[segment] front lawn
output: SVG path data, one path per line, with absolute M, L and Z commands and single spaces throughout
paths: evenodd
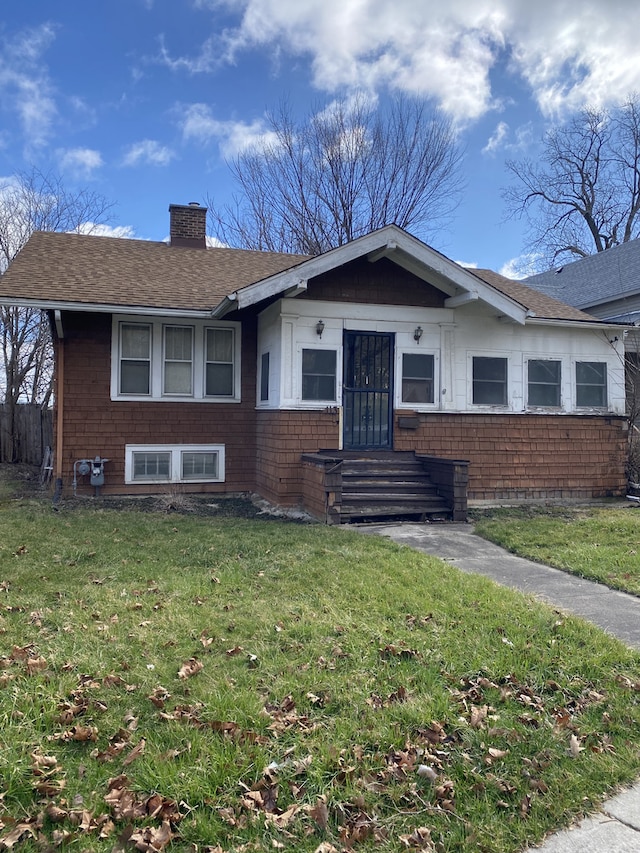
M 640 774 L 640 656 L 585 623 L 407 548 L 353 531 L 287 522 L 101 509 L 99 504 L 54 513 L 49 503 L 26 499 L 0 501 L 0 849 L 106 851 L 117 849 L 217 851 L 371 851 L 376 850 L 515 851 L 594 806 L 614 787 Z
M 476 513 L 475 529 L 478 534 L 520 556 L 565 570 L 602 583 L 613 588 L 640 595 L 640 507 L 632 504 L 613 509 L 595 508 L 586 509 L 525 507 L 497 509 Z

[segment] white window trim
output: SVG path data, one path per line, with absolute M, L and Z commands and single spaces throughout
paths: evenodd
M 439 408 L 440 395 L 440 354 L 439 350 L 417 346 L 415 347 L 396 348 L 395 383 L 395 408 L 416 411 L 427 411 Z M 429 355 L 433 356 L 434 362 L 434 375 L 433 379 L 434 387 L 434 399 L 432 403 L 413 403 L 402 401 L 403 361 L 403 354 L 418 355 Z
M 296 383 L 297 393 L 296 403 L 298 407 L 308 409 L 319 409 L 323 410 L 329 406 L 333 406 L 338 405 L 342 397 L 343 346 L 329 345 L 322 346 L 314 342 L 312 343 L 299 343 L 297 348 L 296 369 L 298 374 Z M 302 394 L 302 386 L 303 382 L 302 365 L 303 349 L 331 351 L 336 353 L 335 399 L 322 400 L 311 400 L 303 399 Z
M 225 445 L 221 444 L 210 445 L 188 444 L 169 445 L 163 444 L 148 444 L 143 445 L 125 445 L 125 483 L 142 485 L 151 484 L 200 483 L 225 482 Z M 171 454 L 170 463 L 170 479 L 154 479 L 150 478 L 140 479 L 135 479 L 133 475 L 133 455 L 137 452 L 167 452 Z M 181 475 L 182 452 L 191 452 L 218 453 L 218 477 L 214 479 L 197 478 L 183 479 Z
M 182 323 L 175 319 L 164 317 L 153 318 L 137 315 L 113 315 L 112 320 L 111 353 L 111 399 L 115 401 L 158 402 L 241 403 L 241 326 L 240 322 L 192 320 Z M 121 394 L 119 390 L 120 358 L 120 326 L 123 322 L 151 326 L 151 370 L 149 394 Z M 164 326 L 184 326 L 193 328 L 193 345 L 192 394 L 163 394 L 164 366 Z M 234 394 L 226 396 L 205 396 L 205 342 L 206 330 L 211 328 L 231 328 L 234 332 Z

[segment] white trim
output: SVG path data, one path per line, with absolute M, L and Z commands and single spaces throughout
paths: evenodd
M 146 445 L 125 445 L 125 484 L 162 484 L 185 483 L 225 482 L 225 444 L 205 445 L 191 444 L 177 445 L 150 444 Z M 158 452 L 170 454 L 170 474 L 169 479 L 135 479 L 133 475 L 133 453 L 146 453 L 144 452 L 154 453 Z M 182 454 L 186 452 L 216 453 L 218 457 L 218 478 L 182 478 L 181 473 Z
M 151 318 L 145 315 L 112 315 L 111 353 L 111 401 L 160 402 L 237 403 L 241 402 L 241 324 L 237 322 L 205 320 L 178 323 L 176 318 L 166 316 Z M 121 325 L 130 323 L 151 326 L 151 370 L 149 394 L 120 394 L 120 329 Z M 164 330 L 165 326 L 184 326 L 193 329 L 192 394 L 167 394 L 163 393 L 164 369 Z M 234 336 L 234 370 L 232 395 L 207 396 L 205 392 L 206 386 L 206 337 L 207 329 L 232 329 Z

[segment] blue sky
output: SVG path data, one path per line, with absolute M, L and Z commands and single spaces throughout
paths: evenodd
M 505 158 L 536 157 L 544 129 L 584 105 L 611 106 L 640 88 L 640 56 L 637 46 L 640 5 L 626 0 L 447 0 L 204 0 L 24 0 L 5 4 L 0 25 L 0 179 L 5 184 L 16 172 L 34 167 L 60 174 L 67 188 L 88 187 L 115 202 L 113 234 L 160 241 L 168 235 L 168 204 L 204 200 L 210 195 L 220 204 L 231 199 L 233 184 L 225 160 L 265 131 L 265 114 L 286 98 L 301 116 L 357 89 L 384 100 L 402 92 L 427 98 L 453 118 L 464 150 L 465 193 L 452 227 L 432 244 L 454 260 L 511 274 L 524 263 L 525 236 L 523 222 L 505 221 L 501 190 L 508 181 Z

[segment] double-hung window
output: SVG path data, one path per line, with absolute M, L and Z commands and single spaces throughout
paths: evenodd
M 166 318 L 140 320 L 136 317 L 120 318 L 114 317 L 112 339 L 111 399 L 142 400 L 167 400 L 186 399 L 194 401 L 240 402 L 240 325 L 236 322 L 223 321 L 214 325 L 207 320 L 194 320 L 188 324 L 172 323 Z
M 302 400 L 309 401 L 336 401 L 336 378 L 337 354 L 335 350 L 312 349 L 304 348 L 302 352 Z
M 473 357 L 472 370 L 472 400 L 474 405 L 495 405 L 506 406 L 508 401 L 507 388 L 507 359 L 499 357 Z
M 576 362 L 576 407 L 590 407 L 605 408 L 607 404 L 607 366 L 605 362 Z
M 120 324 L 120 365 L 118 385 L 120 394 L 147 395 L 151 394 L 151 364 L 152 342 L 152 328 L 151 324 L 124 323 Z
M 530 359 L 528 363 L 528 406 L 561 407 L 561 364 L 560 360 Z
M 163 390 L 164 394 L 192 395 L 193 391 L 193 328 L 186 326 L 164 326 L 164 373 Z
M 206 341 L 205 348 L 206 368 L 205 391 L 206 396 L 232 397 L 234 393 L 234 329 L 208 328 L 206 332 Z
M 432 404 L 434 400 L 434 358 L 433 354 L 413 353 L 403 353 L 402 360 L 402 403 Z

